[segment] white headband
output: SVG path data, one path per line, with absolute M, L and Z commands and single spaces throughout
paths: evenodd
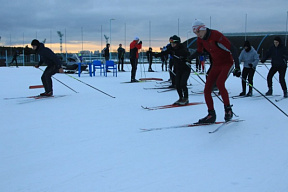
M 195 20 L 192 26 L 193 32 L 197 32 L 201 30 L 206 30 L 206 27 L 204 23 L 200 20 Z

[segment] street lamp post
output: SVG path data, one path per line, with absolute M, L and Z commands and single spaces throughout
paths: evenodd
M 114 20 L 116 20 L 112 18 L 111 20 L 110 18 L 110 46 L 111 44 L 111 21 Z
M 110 48 L 111 46 L 111 21 L 114 20 L 116 20 L 112 18 L 111 20 L 110 18 Z M 111 52 L 109 52 L 110 54 L 110 60 L 111 58 Z

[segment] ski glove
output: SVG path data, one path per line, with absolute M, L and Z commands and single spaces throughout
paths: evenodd
M 250 68 L 253 68 L 253 64 L 249 63 L 251 64 L 248 64 Z
M 241 75 L 241 70 L 239 68 L 235 68 L 233 72 L 233 76 L 240 77 Z

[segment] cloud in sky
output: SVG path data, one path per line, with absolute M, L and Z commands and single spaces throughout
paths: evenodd
M 128 47 L 130 42 L 135 36 L 139 36 L 142 41 L 144 47 L 158 47 L 166 45 L 169 37 L 175 34 L 180 36 L 182 41 L 195 36 L 190 31 L 194 19 L 197 18 L 205 22 L 207 26 L 222 32 L 245 32 L 245 18 L 247 13 L 247 32 L 282 31 L 286 31 L 287 12 L 288 0 L 265 1 L 255 0 L 254 1 L 246 0 L 239 1 L 233 0 L 224 0 L 220 1 L 208 0 L 199 1 L 183 0 L 147 0 L 143 1 L 121 0 L 111 0 L 107 1 L 99 0 L 40 0 L 19 0 L 7 1 L 1 0 L 0 13 L 1 19 L 0 23 L 1 29 L 1 45 L 29 45 L 32 39 L 37 38 L 41 41 L 46 38 L 46 44 L 50 45 L 54 51 L 59 51 L 59 38 L 56 31 L 64 32 L 63 43 L 72 44 L 77 44 L 78 51 L 82 50 L 82 41 L 84 50 L 95 50 L 100 49 L 101 43 L 104 48 L 105 41 L 104 34 L 110 37 L 110 19 L 116 19 L 111 21 L 111 37 L 112 49 L 117 49 L 119 42 Z

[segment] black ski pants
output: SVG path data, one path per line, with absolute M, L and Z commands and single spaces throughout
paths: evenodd
M 132 66 L 131 73 L 131 80 L 135 80 L 136 73 L 137 69 L 138 62 L 138 58 L 130 58 L 131 68 Z
M 286 86 L 285 76 L 287 68 L 287 66 L 275 67 L 272 66 L 269 71 L 268 73 L 267 80 L 268 88 L 272 88 L 273 83 L 272 79 L 276 72 L 280 73 L 279 74 L 279 80 L 281 87 L 283 91 L 287 90 L 287 84 Z
M 41 77 L 42 82 L 46 93 L 51 92 L 49 91 L 53 91 L 52 82 L 52 76 L 56 73 L 57 73 L 59 69 L 58 70 L 57 66 L 53 65 L 54 66 L 47 66 L 47 67 L 43 73 Z
M 242 92 L 246 93 L 246 84 L 247 84 L 246 80 L 248 76 L 248 80 L 249 84 L 251 84 L 253 87 L 253 78 L 255 73 L 255 69 L 253 68 L 248 68 L 244 67 L 242 71 Z M 249 91 L 252 91 L 252 87 L 250 85 L 249 87 Z
M 122 57 L 118 58 L 118 71 L 120 71 L 120 64 L 121 66 L 121 70 L 124 70 L 124 57 L 120 58 Z
M 13 57 L 12 61 L 9 63 L 11 64 L 15 61 L 17 67 L 18 67 L 17 58 L 15 57 Z
M 152 58 L 150 58 L 148 59 L 149 65 L 148 69 L 151 69 L 152 71 L 152 62 L 153 62 Z
M 179 96 L 179 98 L 188 98 L 188 94 L 187 81 L 190 75 L 191 71 L 190 69 L 186 70 L 188 69 L 177 69 L 176 77 L 175 81 L 176 79 L 176 86 L 177 92 Z

